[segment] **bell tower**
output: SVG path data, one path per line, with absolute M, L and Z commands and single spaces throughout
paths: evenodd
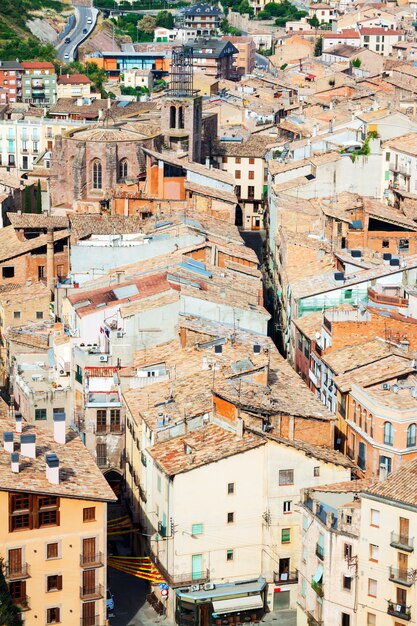
M 202 97 L 198 95 L 198 91 L 193 89 L 193 52 L 191 47 L 183 46 L 178 48 L 174 48 L 172 52 L 172 58 L 170 80 L 170 85 L 166 95 L 163 99 L 161 113 L 161 129 L 165 137 L 166 142 L 172 150 L 180 152 L 188 152 L 189 160 L 201 162 L 202 105 Z

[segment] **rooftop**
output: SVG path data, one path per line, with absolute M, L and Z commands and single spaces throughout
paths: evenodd
M 394 502 L 398 502 L 409 505 L 413 507 L 417 507 L 417 458 L 401 466 L 397 471 L 390 474 L 385 481 L 377 483 L 368 489 L 364 490 L 365 498 L 367 493 L 374 496 Z
M 91 80 L 87 76 L 83 74 L 65 74 L 59 76 L 57 80 L 58 85 L 65 84 L 91 84 Z
M 356 345 L 340 348 L 322 356 L 323 361 L 336 375 L 354 371 L 358 368 L 371 363 L 377 362 L 393 353 L 393 348 L 389 343 L 379 339 L 373 339 Z
M 389 148 L 393 149 L 399 152 L 404 152 L 412 156 L 417 156 L 417 133 L 413 132 L 387 141 L 382 144 L 382 147 L 386 149 Z
M 116 501 L 116 497 L 79 437 L 72 431 L 68 432 L 66 438 L 66 444 L 59 444 L 55 442 L 51 433 L 45 429 L 38 429 L 34 426 L 23 424 L 22 434 L 36 434 L 36 459 L 20 455 L 20 471 L 17 475 L 11 469 L 10 453 L 6 452 L 1 444 L 0 451 L 0 490 L 7 491 L 16 491 L 54 495 L 62 497 L 112 502 Z M 60 463 L 60 481 L 58 485 L 50 483 L 46 477 L 46 467 L 45 456 L 46 452 L 53 452 L 58 456 Z M 15 431 L 15 422 L 8 417 L 8 408 L 3 401 L 0 406 L 0 413 L 1 433 Z M 19 441 L 19 435 L 15 433 L 14 437 L 15 441 Z M 19 446 L 15 442 L 15 451 L 19 451 Z

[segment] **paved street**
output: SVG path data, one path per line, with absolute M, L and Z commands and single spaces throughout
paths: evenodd
M 114 617 L 110 617 L 110 626 L 136 626 L 142 624 L 139 618 L 138 614 L 146 601 L 146 596 L 148 592 L 148 587 L 146 582 L 131 575 L 120 572 L 108 567 L 108 586 L 111 590 L 114 596 L 115 604 Z
M 254 250 L 258 257 L 260 264 L 263 261 L 262 256 L 263 241 L 265 240 L 265 233 L 264 229 L 259 231 L 241 231 L 240 233 L 246 245 Z
M 94 28 L 97 18 L 98 12 L 97 8 L 85 6 L 75 6 L 74 4 L 76 21 L 76 26 L 57 47 L 57 56 L 61 61 L 68 62 L 73 61 L 76 57 L 77 46 L 91 33 Z M 70 43 L 66 44 L 65 40 L 68 36 Z M 91 17 L 91 24 L 87 21 Z M 87 33 L 82 32 L 86 29 Z

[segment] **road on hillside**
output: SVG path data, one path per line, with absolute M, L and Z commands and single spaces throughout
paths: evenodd
M 94 7 L 74 5 L 76 22 L 75 26 L 65 38 L 57 47 L 57 58 L 66 63 L 67 63 L 76 59 L 77 51 L 78 46 L 89 36 L 94 29 L 99 11 Z M 70 43 L 65 43 L 65 39 L 70 39 Z

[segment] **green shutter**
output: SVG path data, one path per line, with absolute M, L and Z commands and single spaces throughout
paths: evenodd
M 203 534 L 203 525 L 202 523 L 192 524 L 192 530 L 191 534 L 194 535 L 199 535 Z

